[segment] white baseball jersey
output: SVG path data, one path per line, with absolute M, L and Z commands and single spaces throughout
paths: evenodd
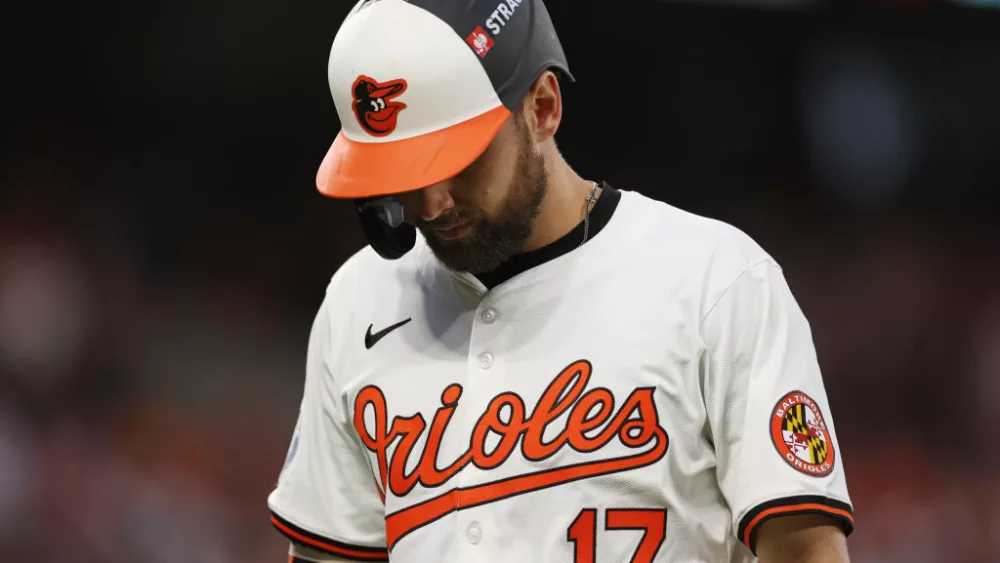
M 489 291 L 473 276 L 445 270 L 419 236 L 416 248 L 400 260 L 386 262 L 366 247 L 335 273 L 313 326 L 300 415 L 284 469 L 269 500 L 273 524 L 295 542 L 349 560 L 411 563 L 444 562 L 636 563 L 640 562 L 753 562 L 756 532 L 765 519 L 791 513 L 824 513 L 842 522 L 848 534 L 853 526 L 852 509 L 833 423 L 808 324 L 774 260 L 749 237 L 727 224 L 697 216 L 623 189 L 612 219 L 587 244 L 519 274 Z

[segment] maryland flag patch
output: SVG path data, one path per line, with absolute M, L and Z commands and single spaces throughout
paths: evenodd
M 778 452 L 790 466 L 803 473 L 818 477 L 828 475 L 834 467 L 835 454 L 833 444 L 829 436 L 823 416 L 817 404 L 807 395 L 799 391 L 793 391 L 780 399 L 775 406 L 770 420 L 772 441 Z

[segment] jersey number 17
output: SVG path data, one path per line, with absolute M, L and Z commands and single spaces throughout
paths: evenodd
M 640 530 L 644 533 L 629 563 L 651 563 L 665 538 L 666 511 L 662 509 L 606 509 L 604 530 Z M 596 518 L 597 509 L 587 508 L 581 511 L 567 530 L 567 541 L 574 542 L 574 563 L 596 563 Z

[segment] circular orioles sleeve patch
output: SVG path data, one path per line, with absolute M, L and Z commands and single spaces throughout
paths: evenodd
M 828 434 L 824 418 L 817 404 L 807 395 L 799 391 L 793 391 L 781 398 L 774 407 L 771 417 L 770 426 L 772 442 L 779 453 L 790 466 L 803 473 L 813 476 L 824 476 L 830 473 L 834 467 L 835 455 L 833 444 Z

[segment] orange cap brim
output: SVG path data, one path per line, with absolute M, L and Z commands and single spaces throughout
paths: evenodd
M 438 183 L 456 175 L 467 167 L 481 155 L 511 114 L 505 106 L 501 105 L 476 117 L 443 129 L 408 139 L 378 143 L 356 141 L 348 138 L 341 132 L 334 141 L 319 169 L 316 180 L 318 191 L 327 196 L 337 198 L 360 198 L 401 193 L 418 189 Z

